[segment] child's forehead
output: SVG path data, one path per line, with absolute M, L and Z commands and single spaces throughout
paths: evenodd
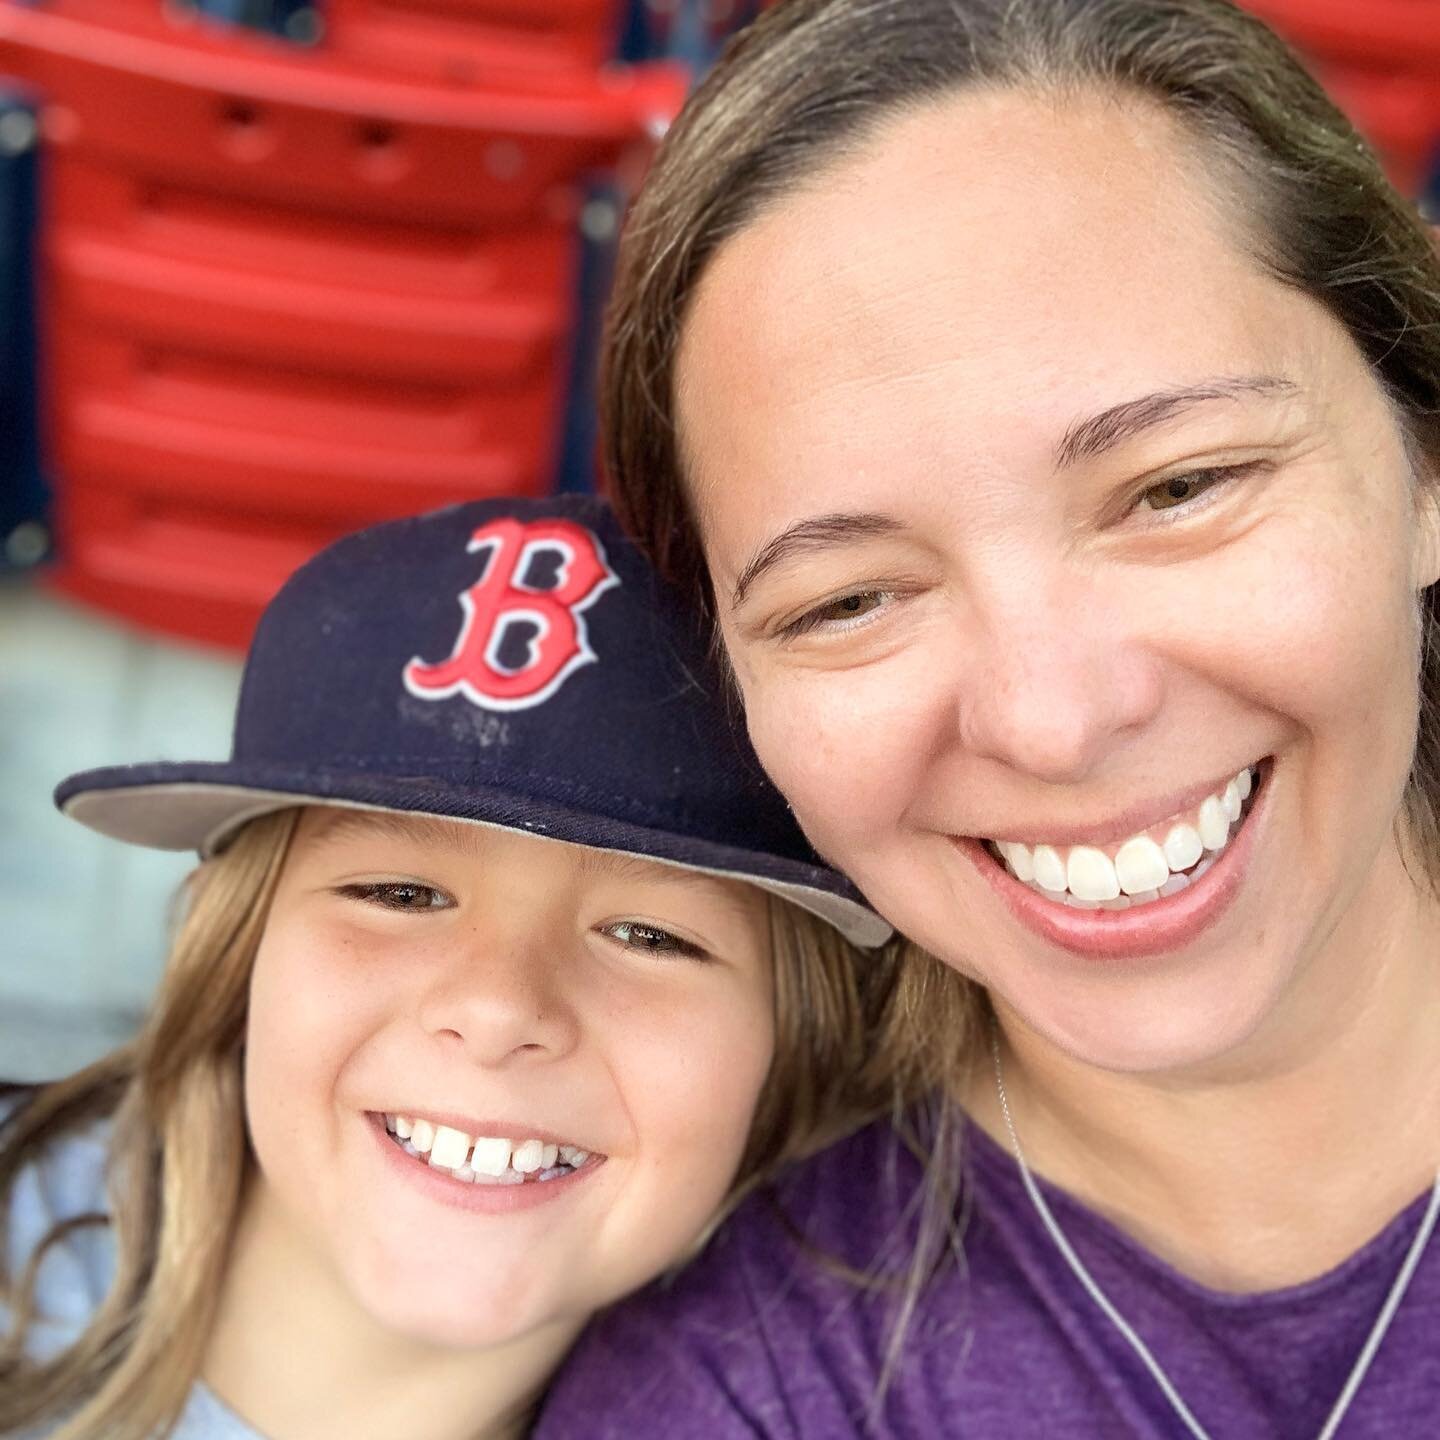
M 683 888 L 712 888 L 761 901 L 761 892 L 743 878 L 718 875 L 631 853 L 586 846 L 490 824 L 435 816 L 335 806 L 307 806 L 296 840 L 308 848 L 333 847 L 369 839 L 440 851 L 471 861 L 493 860 L 498 843 L 512 843 L 536 847 L 536 854 L 561 852 L 580 875 L 589 878 L 671 885 Z
M 485 852 L 487 836 L 480 825 L 423 814 L 411 814 L 346 806 L 321 805 L 306 807 L 296 838 L 312 846 L 337 846 L 355 841 L 382 840 L 452 851 L 470 857 L 479 857 Z

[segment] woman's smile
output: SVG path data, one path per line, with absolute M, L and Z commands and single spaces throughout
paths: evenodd
M 1208 869 L 1207 861 L 1219 856 L 1246 815 L 1259 777 L 1259 766 L 1247 766 L 1219 786 L 1207 787 L 1202 800 L 1179 807 L 1162 806 L 1162 819 L 1087 830 L 1073 826 L 1065 837 L 1047 827 L 1038 827 L 1048 838 L 1032 845 L 1020 840 L 991 840 L 984 842 L 1016 878 L 1053 901 L 1084 910 L 1103 906 L 1119 911 L 1177 893 Z
M 1047 940 L 1081 955 L 1121 960 L 1176 952 L 1219 920 L 1239 894 L 1255 846 L 1254 833 L 1263 827 L 1263 807 L 1271 768 L 1268 762 L 1248 767 L 1200 801 L 1116 842 L 1095 836 L 1092 844 L 1051 845 L 952 837 L 1020 922 Z

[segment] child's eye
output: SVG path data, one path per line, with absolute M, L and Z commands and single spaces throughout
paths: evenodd
M 453 903 L 449 896 L 437 888 L 413 882 L 370 882 L 339 887 L 340 893 L 348 897 L 395 911 L 419 913 L 449 908 Z
M 621 921 L 605 927 L 603 932 L 615 939 L 627 949 L 660 956 L 700 959 L 708 958 L 707 952 L 699 946 L 656 926 L 633 921 Z

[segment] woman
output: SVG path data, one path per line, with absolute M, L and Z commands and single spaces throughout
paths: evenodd
M 920 1292 L 848 1291 L 758 1205 L 743 1214 L 681 1287 L 596 1327 L 547 1410 L 543 1435 L 829 1435 L 1357 1437 L 1433 1433 L 1439 1401 L 1440 1253 L 1431 1245 L 1440 1158 L 1439 660 L 1434 645 L 1440 409 L 1440 271 L 1428 235 L 1349 127 L 1275 38 L 1221 0 L 789 0 L 732 49 L 677 125 L 627 229 L 608 358 L 610 472 L 630 526 L 713 610 L 761 758 L 813 840 L 894 924 L 968 977 L 989 1035 L 955 1047 L 950 1090 L 967 1114 L 960 1255 Z M 788 1185 L 786 1211 L 808 1245 L 861 1268 L 896 1251 L 922 1177 L 873 1129 L 814 1162 Z M 889 1368 L 897 1302 L 909 1328 Z

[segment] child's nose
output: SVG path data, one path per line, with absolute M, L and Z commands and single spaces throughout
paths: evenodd
M 461 1047 L 474 1064 L 488 1066 L 514 1065 L 558 1058 L 574 1049 L 579 1039 L 579 1020 L 563 989 L 555 964 L 534 949 L 509 945 L 475 948 L 452 964 L 428 987 L 419 1014 L 423 1028 L 441 1043 Z

